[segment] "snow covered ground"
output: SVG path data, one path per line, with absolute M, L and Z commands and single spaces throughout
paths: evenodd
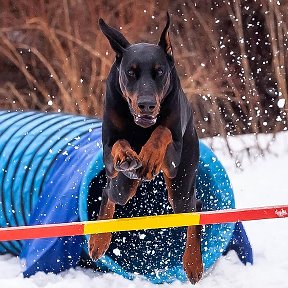
M 254 265 L 245 266 L 240 263 L 233 251 L 220 259 L 214 269 L 205 275 L 202 281 L 194 287 L 209 288 L 217 287 L 226 288 L 267 287 L 288 288 L 288 219 L 282 219 L 245 222 L 245 226 L 254 251 Z M 242 148 L 254 145 L 253 137 L 249 136 L 234 137 L 229 140 L 233 151 L 238 155 L 238 167 L 241 163 L 241 169 L 236 169 L 235 165 L 228 154 L 220 151 L 223 146 L 221 139 L 207 140 L 215 148 L 216 153 L 223 163 L 229 174 L 234 188 L 237 208 L 288 204 L 288 132 L 278 134 L 275 140 L 269 148 L 271 152 L 261 157 L 256 149 L 251 149 L 253 161 L 248 161 L 245 152 L 241 152 Z M 154 285 L 139 279 L 132 281 L 126 280 L 119 276 L 110 274 L 102 275 L 89 270 L 80 269 L 72 269 L 59 275 L 39 273 L 28 279 L 24 279 L 21 273 L 21 269 L 18 259 L 9 255 L 0 256 L 0 287 L 7 288 L 67 288 L 91 287 L 108 288 L 134 288 L 139 287 L 144 288 L 159 287 L 164 288 L 180 287 L 178 288 L 192 287 L 189 283 L 183 284 L 176 281 L 172 284 Z M 272 136 L 262 136 L 259 140 L 261 147 L 266 147 L 271 141 Z

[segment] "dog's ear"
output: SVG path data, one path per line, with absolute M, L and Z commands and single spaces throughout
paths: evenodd
M 99 24 L 100 28 L 103 33 L 107 38 L 109 41 L 112 48 L 116 53 L 117 57 L 121 57 L 127 47 L 131 45 L 130 44 L 124 36 L 117 30 L 113 28 L 106 24 L 102 18 L 99 19 Z
M 169 34 L 170 18 L 168 11 L 167 13 L 167 20 L 166 25 L 161 35 L 160 40 L 158 44 L 159 46 L 163 48 L 163 49 L 169 56 L 173 57 L 173 52 L 171 43 Z

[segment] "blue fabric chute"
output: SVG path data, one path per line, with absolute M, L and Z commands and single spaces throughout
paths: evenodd
M 106 181 L 102 155 L 101 130 L 101 122 L 96 119 L 57 113 L 21 112 L 0 111 L 0 227 L 83 221 L 96 219 L 101 199 L 101 193 Z M 130 279 L 138 274 L 155 283 L 171 282 L 177 279 L 185 282 L 186 276 L 182 267 L 181 258 L 185 242 L 185 229 L 180 228 L 136 231 L 114 233 L 111 245 L 105 256 L 96 262 L 92 262 L 92 266 L 104 272 L 112 271 Z M 88 259 L 87 244 L 87 237 L 83 236 L 0 242 L 0 253 L 10 253 L 20 256 L 24 266 L 24 276 L 30 276 L 39 271 L 58 273 Z M 197 197 L 201 199 L 203 211 L 235 208 L 233 192 L 227 173 L 212 151 L 201 142 L 200 147 L 200 162 L 197 183 Z M 205 271 L 213 266 L 222 254 L 232 249 L 236 251 L 243 263 L 253 262 L 252 249 L 242 224 L 226 223 L 214 225 L 206 225 L 202 235 L 202 252 Z M 172 213 L 167 197 L 163 176 L 159 174 L 154 181 L 144 183 L 138 190 L 136 196 L 124 206 L 117 206 L 115 217 L 135 217 L 139 216 Z

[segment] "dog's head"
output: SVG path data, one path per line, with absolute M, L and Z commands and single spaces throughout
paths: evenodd
M 161 35 L 158 45 L 145 43 L 130 44 L 120 32 L 109 26 L 101 18 L 99 21 L 100 28 L 109 41 L 111 46 L 116 53 L 116 64 L 119 71 L 119 82 L 121 91 L 129 106 L 130 111 L 134 118 L 135 123 L 140 126 L 146 128 L 155 124 L 159 113 L 161 103 L 167 94 L 170 86 L 170 74 L 174 64 L 171 42 L 169 36 L 169 30 L 170 20 L 168 12 L 167 14 L 167 23 Z

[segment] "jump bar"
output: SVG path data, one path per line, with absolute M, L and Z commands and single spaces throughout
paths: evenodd
M 162 215 L 127 218 L 93 221 L 76 222 L 55 224 L 51 224 L 27 226 L 11 227 L 0 228 L 0 241 L 25 240 L 39 238 L 49 238 L 93 234 L 100 233 L 150 229 L 155 229 L 199 225 L 216 224 L 233 222 L 268 219 L 279 218 L 288 218 L 288 205 L 281 205 L 279 206 L 257 207 L 253 208 L 220 210 L 214 211 Z

